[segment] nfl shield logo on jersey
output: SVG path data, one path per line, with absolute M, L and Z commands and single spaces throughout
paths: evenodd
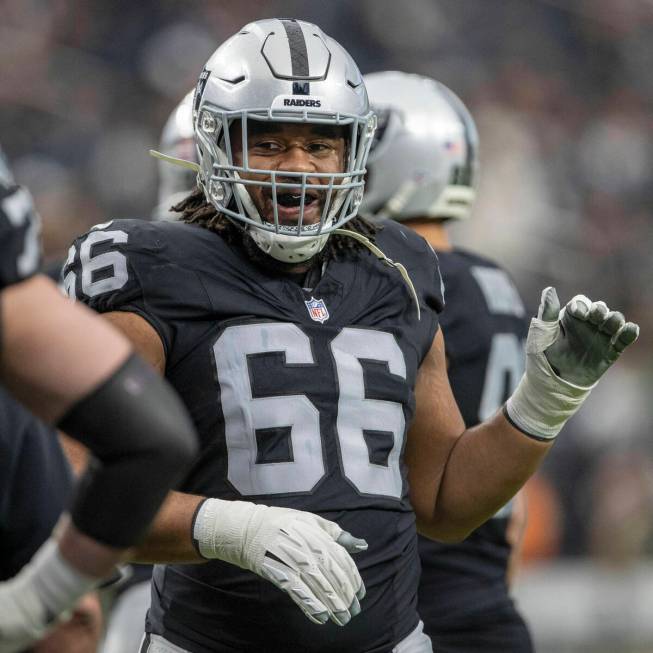
M 312 296 L 311 299 L 305 302 L 307 309 L 312 320 L 322 323 L 329 319 L 329 314 L 325 302 L 321 299 L 316 299 Z

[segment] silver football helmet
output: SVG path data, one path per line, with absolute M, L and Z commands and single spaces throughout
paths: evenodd
M 441 83 L 423 76 L 398 72 L 381 72 L 366 75 L 364 79 L 372 108 L 377 114 L 379 124 L 369 157 L 367 186 L 361 210 L 398 220 L 404 220 L 415 217 L 429 217 L 441 219 L 464 219 L 469 217 L 474 200 L 477 169 L 478 136 L 473 119 L 464 105 L 456 95 Z
M 309 259 L 323 248 L 330 233 L 356 215 L 363 195 L 365 166 L 377 119 L 370 110 L 362 77 L 353 59 L 339 44 L 311 23 L 288 19 L 267 19 L 250 23 L 218 48 L 207 63 L 195 90 L 193 114 L 200 166 L 198 180 L 208 199 L 220 213 L 246 223 L 251 237 L 262 250 L 280 261 L 293 263 Z M 348 148 L 343 172 L 328 174 L 250 168 L 246 146 L 248 130 L 254 121 L 343 126 L 348 132 Z M 272 221 L 261 217 L 248 191 L 255 184 L 271 192 L 274 217 Z M 297 224 L 280 223 L 278 213 L 278 195 L 289 196 L 299 208 Z M 321 217 L 317 224 L 304 224 L 304 206 L 312 201 L 316 192 L 322 196 Z M 243 146 L 242 165 L 235 165 L 229 127 L 238 120 Z M 245 178 L 253 174 L 263 176 L 264 182 Z M 307 176 L 320 183 L 307 182 Z
M 197 163 L 197 155 L 194 138 L 192 112 L 194 90 L 191 90 L 174 109 L 168 119 L 163 129 L 159 148 L 162 153 L 171 157 Z M 196 184 L 197 173 L 189 169 L 176 166 L 171 166 L 168 162 L 160 160 L 158 166 L 159 177 L 158 198 L 158 204 L 154 211 L 153 218 L 163 220 L 176 220 L 180 215 L 169 209 L 186 197 Z

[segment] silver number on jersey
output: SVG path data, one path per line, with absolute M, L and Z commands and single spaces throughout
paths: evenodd
M 475 279 L 484 296 L 488 310 L 491 314 L 506 315 L 512 315 L 518 317 L 524 317 L 526 312 L 518 292 L 508 274 L 502 269 L 479 266 L 471 267 L 470 272 Z
M 80 246 L 80 261 L 82 269 L 81 289 L 84 294 L 89 297 L 94 297 L 105 292 L 117 290 L 123 287 L 128 281 L 128 275 L 127 260 L 124 254 L 114 250 L 93 255 L 93 245 L 108 242 L 114 244 L 127 242 L 128 234 L 122 230 L 102 231 L 95 230 L 111 225 L 111 221 L 100 225 L 95 226 Z M 77 276 L 71 269 L 63 280 L 63 289 L 71 299 L 76 299 L 76 280 Z M 76 253 L 75 245 L 71 245 L 64 269 L 73 264 Z M 94 274 L 102 270 L 104 274 L 102 279 L 93 280 Z
M 2 200 L 2 208 L 11 223 L 15 227 L 21 227 L 27 223 L 23 250 L 17 259 L 17 271 L 20 277 L 26 277 L 33 273 L 38 267 L 40 260 L 40 248 L 39 233 L 40 227 L 38 217 L 34 212 L 33 203 L 30 193 L 24 188 L 20 187 L 13 193 Z
M 218 373 L 228 455 L 228 479 L 242 495 L 251 495 L 308 492 L 324 477 L 325 468 L 318 409 L 305 395 L 287 395 L 253 398 L 247 356 L 268 352 L 283 352 L 287 365 L 315 365 L 310 339 L 298 326 L 287 323 L 271 323 L 232 326 L 227 328 L 217 340 L 213 349 Z M 405 421 L 402 406 L 396 402 L 366 399 L 361 359 L 386 363 L 391 373 L 406 379 L 406 367 L 403 354 L 392 334 L 369 330 L 346 328 L 331 342 L 340 393 L 338 404 L 337 435 L 345 476 L 359 492 L 401 498 L 402 482 L 399 461 L 405 435 Z M 290 427 L 291 462 L 257 463 L 257 430 Z M 375 431 L 392 434 L 393 442 L 386 464 L 372 464 L 364 433 Z
M 76 275 L 71 269 L 63 279 L 62 284 L 63 290 L 70 299 L 76 300 Z M 75 245 L 71 245 L 68 251 L 68 255 L 63 268 L 64 270 L 73 265 L 76 253 Z
M 273 494 L 291 492 L 309 492 L 323 476 L 325 471 L 319 425 L 319 411 L 305 395 L 286 395 L 274 397 L 253 398 L 247 359 L 249 355 L 270 352 L 283 352 L 287 365 L 311 365 L 315 363 L 309 338 L 294 324 L 270 323 L 228 327 L 218 339 L 213 348 L 217 369 L 225 427 L 225 435 L 228 453 L 228 479 L 242 495 Z M 291 427 L 292 462 L 257 463 L 256 429 Z
M 91 231 L 80 247 L 80 258 L 82 269 L 82 291 L 89 297 L 94 297 L 105 292 L 121 289 L 127 282 L 128 276 L 126 257 L 118 251 L 109 251 L 93 256 L 92 249 L 94 245 L 109 241 L 114 244 L 127 242 L 128 236 L 126 232 L 118 230 L 110 231 Z M 100 279 L 93 281 L 94 273 L 111 267 L 111 273 Z
M 404 356 L 394 337 L 390 333 L 346 327 L 331 343 L 331 349 L 335 360 L 340 393 L 338 404 L 337 431 L 344 473 L 347 479 L 362 493 L 388 496 L 400 498 L 402 491 L 402 480 L 399 463 L 405 431 L 405 420 L 402 406 L 396 402 L 366 399 L 361 359 L 372 360 L 386 363 L 391 373 L 406 379 L 406 369 Z M 365 438 L 365 431 L 389 432 L 394 440 L 385 465 L 370 462 L 368 448 Z
M 525 358 L 524 343 L 513 333 L 498 333 L 493 336 L 486 371 L 482 395 L 479 407 L 479 420 L 483 421 L 493 416 L 505 400 L 515 389 L 524 372 L 525 364 Z

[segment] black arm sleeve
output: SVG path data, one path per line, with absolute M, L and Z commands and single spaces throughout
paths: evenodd
M 60 428 L 87 446 L 96 457 L 79 484 L 71 513 L 73 522 L 80 531 L 106 545 L 123 548 L 134 545 L 142 537 L 170 488 L 181 478 L 197 452 L 197 440 L 193 425 L 181 401 L 168 384 L 137 356 L 131 356 L 124 365 L 97 389 L 73 407 L 58 424 Z

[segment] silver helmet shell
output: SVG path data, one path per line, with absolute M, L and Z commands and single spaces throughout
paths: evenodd
M 220 213 L 245 223 L 252 238 L 262 250 L 280 261 L 294 263 L 309 259 L 323 248 L 330 233 L 356 215 L 363 195 L 365 166 L 376 123 L 374 114 L 370 110 L 362 77 L 353 59 L 339 44 L 311 23 L 287 19 L 267 19 L 250 23 L 228 40 L 212 55 L 200 77 L 195 91 L 193 113 L 200 165 L 198 180 L 207 198 Z M 342 126 L 348 129 L 348 151 L 343 172 L 330 174 L 261 170 L 250 168 L 246 148 L 248 128 L 252 121 L 280 122 Z M 320 223 L 303 225 L 304 209 L 308 176 L 319 181 L 310 188 L 325 192 Z M 279 224 L 276 199 L 278 192 L 291 192 L 301 197 L 297 225 Z M 272 188 L 274 222 L 262 219 L 247 189 L 251 184 Z M 238 119 L 242 130 L 243 160 L 240 166 L 234 164 L 229 128 Z M 265 175 L 266 181 L 255 181 L 245 178 L 249 174 Z
M 370 74 L 364 77 L 373 111 L 377 113 L 379 125 L 367 164 L 369 173 L 366 191 L 361 210 L 398 220 L 404 220 L 417 217 L 430 217 L 440 219 L 465 219 L 469 217 L 474 200 L 478 163 L 478 135 L 473 119 L 461 100 L 444 85 L 432 79 L 419 75 L 388 71 Z
M 191 90 L 174 109 L 170 115 L 163 129 L 159 148 L 161 152 L 169 156 L 197 163 L 197 154 L 194 137 L 192 113 L 194 90 Z M 196 184 L 196 173 L 186 168 L 171 165 L 165 161 L 159 161 L 158 166 L 158 204 L 154 212 L 153 218 L 163 220 L 176 220 L 179 214 L 169 209 L 186 197 Z

